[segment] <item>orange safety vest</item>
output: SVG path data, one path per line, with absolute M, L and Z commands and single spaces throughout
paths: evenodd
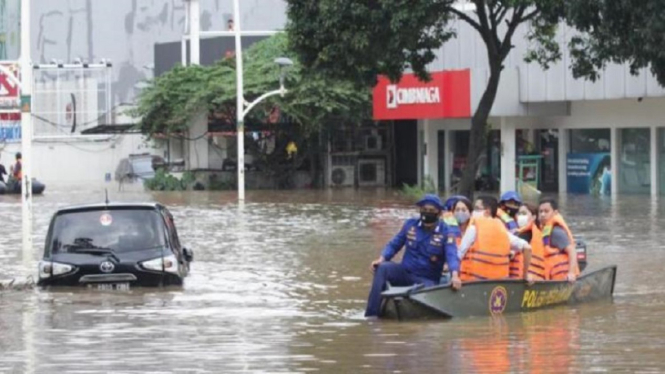
M 473 245 L 466 253 L 461 263 L 460 274 L 461 281 L 468 281 L 490 279 L 497 279 L 508 278 L 509 272 L 510 242 L 504 225 L 498 218 L 474 218 L 470 224 L 476 225 L 476 239 Z
M 567 252 L 550 246 L 551 234 L 554 227 L 558 226 L 564 229 L 568 236 L 570 243 L 575 243 L 571 232 L 561 215 L 557 214 L 543 227 L 542 234 L 542 241 L 544 248 L 546 271 L 550 280 L 566 280 L 569 272 L 569 257 Z M 575 274 L 579 276 L 579 268 L 575 270 Z
M 531 231 L 532 235 L 530 243 L 532 249 L 531 257 L 531 261 L 528 272 L 534 276 L 535 280 L 547 280 L 548 278 L 546 270 L 545 253 L 542 232 L 533 221 L 520 229 L 519 234 Z M 520 257 L 520 263 L 518 264 L 519 278 L 522 279 L 523 269 L 523 257 L 522 253 L 518 253 L 514 258 Z M 513 277 L 513 264 L 511 261 L 511 278 L 518 278 L 517 276 Z
M 16 165 L 15 163 L 13 177 L 18 181 L 22 180 L 22 165 L 21 161 L 17 160 Z

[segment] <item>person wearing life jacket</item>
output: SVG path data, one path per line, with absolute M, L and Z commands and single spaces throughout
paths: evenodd
M 497 218 L 498 205 L 495 198 L 487 196 L 480 198 L 475 202 L 473 216 L 465 233 L 458 251 L 458 256 L 461 261 L 460 276 L 463 282 L 468 281 L 492 279 L 503 279 L 509 277 L 509 267 L 511 251 L 525 252 L 525 266 L 529 266 L 531 248 L 529 243 L 508 232 L 501 220 Z M 528 273 L 525 279 L 532 284 L 532 278 Z
M 549 280 L 567 280 L 572 283 L 576 280 L 579 274 L 579 269 L 574 238 L 566 223 L 558 210 L 558 205 L 555 199 L 545 199 L 540 201 L 539 205 L 538 214 L 539 226 L 542 232 L 542 240 L 544 248 L 545 260 L 545 267 Z
M 23 180 L 22 179 L 22 166 L 21 159 L 22 161 L 22 156 L 20 152 L 17 152 L 15 156 L 16 161 L 15 165 L 11 168 L 11 172 L 14 180 L 19 181 Z
M 454 216 L 457 221 L 462 237 L 464 235 L 469 225 L 471 218 L 471 214 L 473 210 L 473 206 L 470 200 L 463 196 L 457 200 L 454 206 L 453 211 Z M 461 238 L 460 240 L 457 246 L 461 245 Z
M 542 239 L 542 233 L 537 223 L 538 207 L 525 203 L 519 208 L 516 218 L 519 228 L 519 237 L 529 242 L 531 247 L 531 260 L 528 272 L 532 274 L 534 281 L 539 281 L 548 280 L 548 275 L 546 271 L 544 247 Z M 519 278 L 524 277 L 524 271 L 523 256 L 519 253 L 511 264 L 511 278 Z
M 410 286 L 416 284 L 423 284 L 427 286 L 439 284 L 444 264 L 447 263 L 451 272 L 451 280 L 453 288 L 458 289 L 462 286 L 459 276 L 459 262 L 455 237 L 459 231 L 456 225 L 452 228 L 441 219 L 443 204 L 438 196 L 429 194 L 423 197 L 416 205 L 420 207 L 420 217 L 406 220 L 400 232 L 385 246 L 380 257 L 371 263 L 370 269 L 374 274 L 372 286 L 369 296 L 365 313 L 365 317 L 375 317 L 379 315 L 381 306 L 381 294 L 385 289 L 387 282 L 395 286 Z M 395 263 L 390 260 L 405 246 L 405 252 L 401 263 Z
M 497 215 L 505 225 L 507 230 L 514 234 L 517 234 L 518 226 L 515 217 L 519 208 L 522 204 L 522 200 L 518 193 L 514 191 L 509 191 L 501 195 L 499 202 L 499 208 L 497 212 Z

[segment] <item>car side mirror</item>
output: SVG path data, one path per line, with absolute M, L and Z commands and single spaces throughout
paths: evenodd
M 186 261 L 188 262 L 192 262 L 193 260 L 193 253 L 190 249 L 186 248 L 183 248 L 183 255 Z

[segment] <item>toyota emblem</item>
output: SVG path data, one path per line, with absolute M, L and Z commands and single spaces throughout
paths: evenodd
M 113 271 L 115 267 L 113 263 L 109 261 L 105 261 L 100 264 L 100 270 L 105 273 L 109 273 Z

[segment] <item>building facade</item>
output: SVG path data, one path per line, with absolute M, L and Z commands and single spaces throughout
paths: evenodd
M 519 156 L 529 155 L 538 162 L 537 188 L 542 191 L 600 194 L 640 193 L 654 195 L 665 194 L 665 91 L 647 69 L 642 69 L 636 77 L 631 75 L 627 65 L 609 64 L 596 82 L 574 79 L 570 70 L 571 58 L 566 48 L 567 42 L 577 33 L 563 24 L 557 35 L 564 57 L 546 70 L 535 64 L 526 64 L 523 59 L 528 49 L 527 26 L 523 25 L 515 34 L 513 40 L 514 48 L 506 60 L 496 100 L 489 119 L 487 152 L 482 155 L 480 173 L 496 181 L 497 190 L 505 191 L 516 189 Z M 475 30 L 463 22 L 457 22 L 458 37 L 443 45 L 429 69 L 436 73 L 468 72 L 468 80 L 457 81 L 454 88 L 439 96 L 414 91 L 413 77 L 409 74 L 392 89 L 404 92 L 405 105 L 410 107 L 407 115 L 418 123 L 418 181 L 430 177 L 441 190 L 450 190 L 466 164 L 470 120 L 484 91 L 489 75 L 485 46 Z M 388 93 L 379 85 L 375 91 L 375 119 L 406 119 L 400 106 L 390 108 Z M 470 101 L 470 109 L 466 114 L 460 104 L 461 99 Z M 438 86 L 444 91 L 443 83 L 434 81 L 425 85 L 430 88 Z M 440 107 L 438 112 L 430 110 L 435 101 Z M 537 169 L 525 170 L 525 176 Z
M 134 120 L 123 113 L 132 106 L 143 84 L 154 76 L 155 43 L 180 42 L 187 26 L 187 13 L 186 0 L 122 0 L 104 1 L 82 0 L 48 0 L 32 6 L 32 59 L 35 64 L 72 63 L 79 58 L 82 62 L 97 63 L 104 59 L 112 61 L 109 106 L 92 108 L 96 117 L 103 117 L 110 110 L 110 125 L 132 125 Z M 68 131 L 58 136 L 45 136 L 36 133 L 33 148 L 33 176 L 48 184 L 106 182 L 108 174 L 113 174 L 121 160 L 130 154 L 147 152 L 166 157 L 167 147 L 155 148 L 154 144 L 148 144 L 140 134 L 84 134 L 79 131 L 73 134 Z M 281 30 L 286 22 L 286 3 L 282 0 L 242 0 L 241 5 L 241 25 L 244 30 Z M 18 22 L 19 0 L 8 0 L 0 4 L 0 54 L 3 60 L 17 60 L 19 51 Z M 233 13 L 233 0 L 200 0 L 200 19 L 202 31 L 226 30 Z M 20 130 L 16 119 L 0 118 L 0 163 L 7 165 L 13 162 L 14 154 L 20 150 Z M 75 115 L 69 92 L 61 90 L 64 97 L 48 111 L 58 113 L 61 119 L 48 122 L 55 128 L 69 128 Z M 79 113 L 78 128 L 90 121 L 82 121 Z M 81 100 L 77 100 L 76 107 L 81 110 Z M 109 125 L 107 120 L 99 125 Z M 70 82 L 79 82 L 74 77 Z

